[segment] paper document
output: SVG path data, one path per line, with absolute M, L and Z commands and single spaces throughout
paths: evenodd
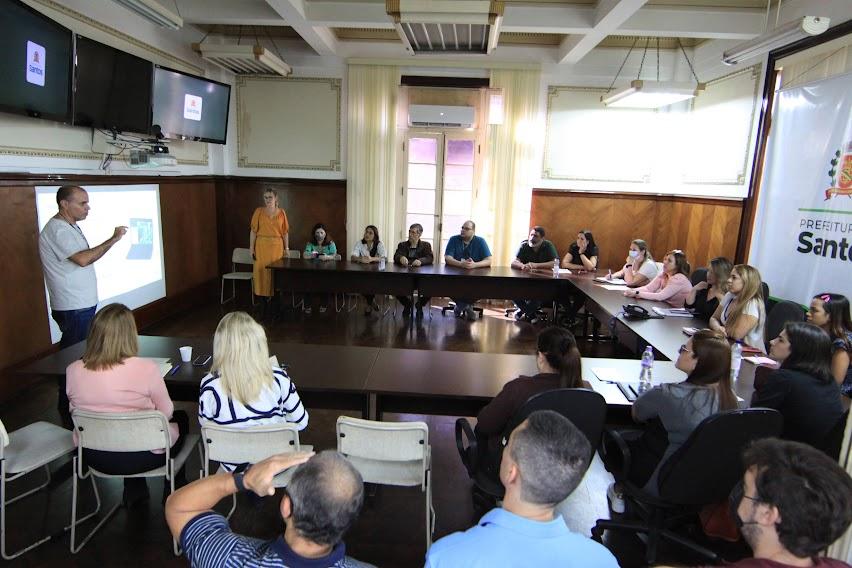
M 667 317 L 679 317 L 692 318 L 693 314 L 688 310 L 684 308 L 668 308 L 652 307 L 653 311 L 658 314 Z
M 618 370 L 614 368 L 593 368 L 592 371 L 598 379 L 604 382 L 609 382 L 614 383 L 619 381 L 623 379 L 622 373 Z
M 604 277 L 597 277 L 593 279 L 597 282 L 623 286 L 627 286 L 627 282 L 623 279 L 615 278 L 608 279 Z
M 559 268 L 559 274 L 570 274 L 572 273 L 570 269 Z
M 622 291 L 626 289 L 627 289 L 627 287 L 623 285 L 603 284 L 599 285 L 606 290 L 618 291 Z
M 757 365 L 764 365 L 773 367 L 777 367 L 778 363 L 774 360 L 770 358 L 761 356 L 750 356 L 748 357 L 743 357 L 743 359 Z
M 156 363 L 159 367 L 161 371 L 161 375 L 165 376 L 172 368 L 171 359 L 167 358 L 147 357 Z

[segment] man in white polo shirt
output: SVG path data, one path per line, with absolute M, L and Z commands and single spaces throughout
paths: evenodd
M 51 314 L 62 332 L 60 347 L 64 348 L 85 339 L 98 302 L 97 291 L 97 280 L 93 264 L 127 233 L 127 226 L 116 226 L 113 236 L 95 247 L 90 247 L 77 222 L 85 219 L 90 208 L 88 193 L 78 186 L 62 186 L 57 191 L 56 198 L 59 209 L 58 213 L 47 222 L 39 236 L 39 250 L 50 299 Z M 61 380 L 59 396 L 60 415 L 64 418 L 68 413 L 68 401 L 65 391 L 64 380 Z

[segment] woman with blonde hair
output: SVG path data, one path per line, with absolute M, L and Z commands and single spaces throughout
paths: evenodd
M 274 295 L 274 289 L 272 271 L 266 267 L 271 263 L 284 257 L 289 247 L 289 225 L 286 213 L 279 205 L 277 192 L 271 188 L 267 188 L 263 193 L 264 206 L 256 208 L 251 218 L 249 247 L 255 261 L 253 275 L 254 294 L 264 298 L 263 308 L 265 312 Z
M 262 326 L 244 312 L 231 312 L 224 316 L 217 327 L 214 338 L 211 372 L 201 380 L 199 403 L 199 421 L 239 428 L 286 422 L 295 423 L 301 431 L 308 425 L 308 414 L 302 403 L 294 385 L 285 370 L 271 365 L 266 334 Z M 233 471 L 244 464 L 221 464 L 226 470 Z
M 88 334 L 86 348 L 81 360 L 75 361 L 66 370 L 69 407 L 72 412 L 77 409 L 106 413 L 119 413 L 138 410 L 158 410 L 172 421 L 169 429 L 172 456 L 181 449 L 185 434 L 188 430 L 188 416 L 183 411 L 175 411 L 158 364 L 152 360 L 138 357 L 138 340 L 136 324 L 131 310 L 122 304 L 108 304 L 95 315 Z M 165 465 L 165 450 L 158 452 L 110 452 L 84 449 L 83 458 L 85 463 L 104 473 L 119 475 L 140 473 Z M 148 490 L 144 478 L 125 478 L 124 504 L 132 504 L 148 497 Z M 180 484 L 183 484 L 183 472 L 179 472 Z
M 710 320 L 709 327 L 714 330 L 723 332 L 729 339 L 742 342 L 746 345 L 761 351 L 765 348 L 764 337 L 765 315 L 765 301 L 763 297 L 761 276 L 758 270 L 750 265 L 740 264 L 733 267 L 727 282 L 728 290 Z
M 641 239 L 634 239 L 629 246 L 628 257 L 624 267 L 606 278 L 623 279 L 629 288 L 637 288 L 647 284 L 656 278 L 659 273 L 658 266 L 654 260 L 645 240 Z

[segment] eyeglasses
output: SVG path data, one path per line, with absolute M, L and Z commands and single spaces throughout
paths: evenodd
M 461 230 L 465 231 L 469 231 L 474 229 L 471 227 L 463 226 L 462 225 Z
M 687 353 L 693 354 L 694 352 L 688 349 L 686 345 L 684 344 L 679 347 L 678 353 L 680 354 Z

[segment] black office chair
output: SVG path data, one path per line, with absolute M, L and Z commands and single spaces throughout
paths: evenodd
M 447 306 L 441 308 L 441 313 L 443 317 L 449 311 L 453 311 L 456 306 L 455 302 L 450 301 Z M 477 315 L 477 319 L 481 319 L 484 315 L 484 309 L 474 304 L 472 306 L 474 311 Z
M 694 286 L 699 283 L 707 280 L 708 268 L 704 267 L 699 267 L 694 270 L 690 275 L 690 279 L 692 286 Z
M 761 282 L 761 289 L 764 301 L 765 313 L 768 314 L 771 308 L 770 291 L 769 285 L 765 282 Z
M 843 438 L 845 433 L 845 429 L 849 416 L 849 411 L 846 410 L 829 432 L 825 436 L 818 448 L 824 452 L 830 457 L 835 460 L 839 460 L 842 447 Z
M 583 388 L 566 388 L 542 392 L 529 398 L 510 420 L 503 432 L 500 455 L 490 456 L 479 444 L 485 444 L 486 440 L 477 438 L 467 418 L 457 418 L 455 431 L 456 443 L 461 459 L 474 485 L 474 501 L 493 506 L 495 500 L 503 498 L 505 490 L 499 479 L 497 469 L 505 446 L 512 431 L 533 412 L 539 410 L 553 410 L 569 419 L 587 438 L 591 445 L 592 456 L 600 444 L 606 416 L 606 402 L 602 395 L 591 390 Z
M 801 306 L 791 301 L 784 300 L 779 302 L 768 312 L 765 327 L 765 334 L 764 334 L 767 352 L 769 348 L 769 342 L 778 336 L 788 322 L 801 322 L 805 321 L 805 313 Z
M 661 465 L 658 477 L 658 495 L 654 495 L 630 482 L 626 474 L 630 465 L 630 453 L 627 445 L 617 432 L 609 432 L 624 454 L 624 467 L 621 473 L 624 496 L 629 512 L 635 513 L 635 518 L 624 520 L 599 519 L 592 531 L 592 538 L 601 543 L 604 530 L 627 530 L 648 535 L 646 546 L 646 562 L 655 564 L 659 539 L 664 538 L 682 545 L 714 562 L 719 559 L 716 553 L 678 534 L 672 529 L 694 518 L 702 506 L 724 501 L 742 477 L 741 452 L 753 440 L 780 435 L 783 423 L 782 414 L 772 409 L 755 408 L 727 411 L 711 416 L 702 421 L 680 448 Z

